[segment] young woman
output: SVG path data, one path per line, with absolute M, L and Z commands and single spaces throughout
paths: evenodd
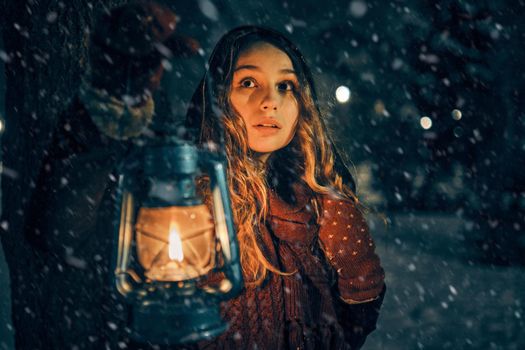
M 197 348 L 254 349 L 358 349 L 375 326 L 384 289 L 383 274 L 364 220 L 350 186 L 350 179 L 327 136 L 317 107 L 310 73 L 301 55 L 289 41 L 273 31 L 251 27 L 243 27 L 230 32 L 218 44 L 211 58 L 208 73 L 194 96 L 186 123 L 201 144 L 224 142 L 228 156 L 231 193 L 246 285 L 241 295 L 223 306 L 223 315 L 230 323 L 230 329 L 218 338 L 190 346 Z M 29 207 L 23 241 L 31 255 L 29 261 L 18 261 L 12 256 L 12 266 L 26 264 L 30 273 L 12 276 L 13 310 L 17 349 L 99 349 L 112 348 L 142 349 L 151 347 L 133 343 L 129 338 L 127 309 L 108 282 L 113 273 L 111 262 L 117 172 L 116 166 L 134 146 L 134 141 L 154 117 L 151 91 L 158 81 L 162 57 L 156 49 L 174 31 L 175 15 L 150 1 L 115 9 L 99 23 L 92 39 L 91 76 L 65 112 L 60 116 L 52 142 L 47 151 Z M 218 131 L 224 127 L 224 141 Z M 151 35 L 142 35 L 147 28 Z
M 209 61 L 209 69 L 193 97 L 186 123 L 200 145 L 223 143 L 227 153 L 231 198 L 240 246 L 241 260 L 246 287 L 240 296 L 222 307 L 223 315 L 230 323 L 230 329 L 217 339 L 202 345 L 209 348 L 312 349 L 359 349 L 375 326 L 384 293 L 384 275 L 358 201 L 352 189 L 353 183 L 326 131 L 318 106 L 311 73 L 303 57 L 296 47 L 282 35 L 272 30 L 249 26 L 232 30 L 219 41 Z

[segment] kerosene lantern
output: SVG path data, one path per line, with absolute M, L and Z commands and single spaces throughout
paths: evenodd
M 237 296 L 243 285 L 238 249 L 228 191 L 225 162 L 220 153 L 199 149 L 191 144 L 174 141 L 160 144 L 140 147 L 123 164 L 119 181 L 118 200 L 120 211 L 114 258 L 116 289 L 131 307 L 129 322 L 132 337 L 140 341 L 158 344 L 181 344 L 215 337 L 227 329 L 227 323 L 222 320 L 219 313 L 219 302 Z M 209 200 L 205 202 L 197 191 L 196 179 L 203 176 L 208 179 Z

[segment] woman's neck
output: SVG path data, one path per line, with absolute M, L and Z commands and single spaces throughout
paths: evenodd
M 264 164 L 266 164 L 267 161 L 271 154 L 271 152 L 265 153 L 254 152 L 253 157 L 259 161 Z

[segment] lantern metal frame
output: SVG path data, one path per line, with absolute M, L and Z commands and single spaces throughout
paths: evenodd
M 131 336 L 138 341 L 160 344 L 182 344 L 215 337 L 227 329 L 227 324 L 221 318 L 219 310 L 219 302 L 236 297 L 240 292 L 243 285 L 242 272 L 227 183 L 226 162 L 222 154 L 200 149 L 193 145 L 179 142 L 169 142 L 164 144 L 139 147 L 122 164 L 116 199 L 120 206 L 116 220 L 120 223 L 115 231 L 114 266 L 113 284 L 118 292 L 131 307 L 130 322 Z M 196 192 L 195 177 L 204 173 L 209 175 L 213 207 L 212 214 L 215 227 L 215 238 L 219 255 L 213 271 L 221 274 L 225 277 L 217 284 L 207 284 L 204 276 L 181 281 L 147 281 L 141 273 L 139 262 L 134 260 L 135 224 L 139 208 L 163 208 L 177 206 L 195 206 L 203 203 Z M 147 191 L 157 185 L 161 195 L 152 195 Z

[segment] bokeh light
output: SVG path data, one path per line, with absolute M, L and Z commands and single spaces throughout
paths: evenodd
M 424 116 L 420 118 L 420 124 L 423 129 L 427 130 L 431 128 L 432 126 L 432 121 L 428 116 Z
M 337 88 L 335 93 L 337 101 L 341 103 L 345 103 L 349 101 L 351 94 L 350 89 L 346 86 L 342 85 Z
M 462 112 L 460 110 L 456 109 L 454 109 L 451 113 L 452 116 L 454 120 L 459 121 L 462 117 Z

